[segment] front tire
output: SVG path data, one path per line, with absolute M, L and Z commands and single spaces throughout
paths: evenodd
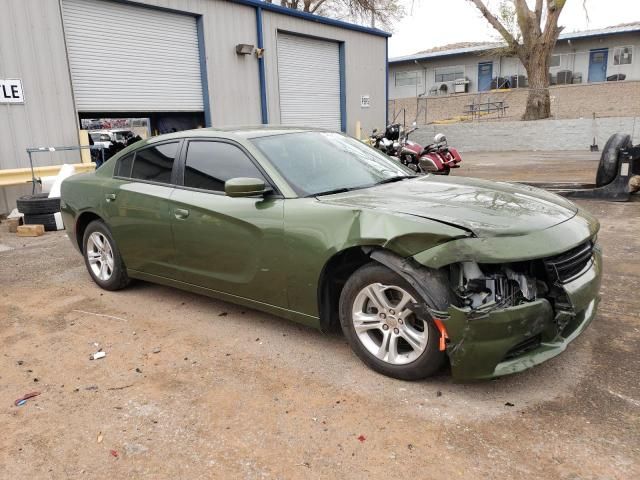
M 413 303 L 420 300 L 420 296 L 404 279 L 388 268 L 377 263 L 370 263 L 357 270 L 345 284 L 340 297 L 340 318 L 342 329 L 354 353 L 367 365 L 374 370 L 387 376 L 405 380 L 419 380 L 432 375 L 441 367 L 445 358 L 445 353 L 439 350 L 439 339 L 440 335 L 431 318 L 419 319 L 410 308 Z
M 88 272 L 96 284 L 104 289 L 112 291 L 121 289 L 127 286 L 130 281 L 123 261 L 119 251 L 110 231 L 104 222 L 96 220 L 88 224 L 83 236 L 83 254 Z

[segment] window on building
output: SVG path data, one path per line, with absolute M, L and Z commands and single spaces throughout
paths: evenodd
M 552 55 L 550 59 L 550 64 L 548 65 L 552 68 L 561 66 L 561 55 L 559 54 L 555 54 L 557 55 Z
M 208 141 L 193 141 L 189 143 L 187 154 L 184 177 L 184 185 L 188 187 L 224 192 L 224 186 L 226 181 L 232 178 L 242 177 L 255 178 L 264 180 L 263 176 L 247 155 L 238 147 L 228 143 Z
M 438 83 L 451 82 L 457 79 L 465 77 L 465 70 L 463 66 L 456 66 L 452 67 L 443 67 L 435 69 L 435 82 Z
M 395 72 L 395 86 L 409 86 L 422 85 L 422 71 L 406 71 L 402 72 Z
M 172 142 L 143 149 L 136 152 L 131 174 L 131 178 L 142 180 L 164 183 L 170 183 L 173 164 L 178 150 L 178 142 Z
M 625 46 L 621 47 L 614 47 L 614 65 L 626 65 L 632 63 L 632 59 L 633 47 L 631 46 Z

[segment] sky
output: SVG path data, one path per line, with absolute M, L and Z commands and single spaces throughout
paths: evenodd
M 407 12 L 405 18 L 393 26 L 393 35 L 389 40 L 389 56 L 393 57 L 415 53 L 422 50 L 451 43 L 499 40 L 498 34 L 480 14 L 475 6 L 467 0 L 402 0 Z M 583 6 L 583 0 L 568 0 L 560 17 L 560 24 L 565 26 L 564 32 L 601 28 L 622 23 L 640 21 L 640 0 L 586 0 L 588 21 Z M 488 0 L 490 7 L 498 4 L 499 0 Z

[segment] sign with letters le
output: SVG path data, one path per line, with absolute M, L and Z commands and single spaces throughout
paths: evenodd
M 20 104 L 24 103 L 24 96 L 22 84 L 21 80 L 17 79 L 10 79 L 4 80 L 0 79 L 0 103 L 13 103 Z

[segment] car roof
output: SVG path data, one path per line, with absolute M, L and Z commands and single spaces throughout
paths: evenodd
M 283 126 L 279 125 L 252 125 L 254 126 L 225 127 L 221 128 L 215 127 L 202 128 L 169 133 L 156 136 L 150 138 L 145 142 L 152 143 L 175 139 L 181 139 L 186 137 L 217 138 L 225 138 L 233 140 L 251 139 L 270 136 L 317 131 L 321 132 L 330 130 L 308 127 Z

